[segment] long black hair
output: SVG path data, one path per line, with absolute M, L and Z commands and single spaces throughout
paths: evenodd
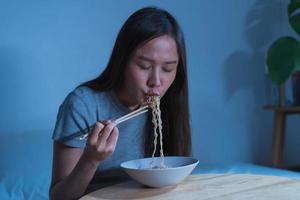
M 104 91 L 107 90 L 113 90 L 117 91 L 122 86 L 124 79 L 124 71 L 131 56 L 138 46 L 142 45 L 155 38 L 160 36 L 167 35 L 172 37 L 176 43 L 179 59 L 176 76 L 174 81 L 161 100 L 161 114 L 163 125 L 163 137 L 164 151 L 165 155 L 177 155 L 188 156 L 191 152 L 191 140 L 189 118 L 188 95 L 188 86 L 186 60 L 186 53 L 183 33 L 176 20 L 172 15 L 165 10 L 155 7 L 147 7 L 139 10 L 132 14 L 123 25 L 118 35 L 108 63 L 106 68 L 97 78 L 82 84 L 93 89 Z M 145 132 L 145 146 L 144 150 L 145 156 L 151 156 L 153 149 L 153 127 L 150 114 L 149 114 Z

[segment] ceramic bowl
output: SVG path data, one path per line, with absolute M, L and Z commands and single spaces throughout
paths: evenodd
M 121 164 L 121 167 L 131 178 L 144 185 L 157 188 L 169 186 L 178 184 L 188 176 L 193 170 L 197 165 L 199 161 L 196 159 L 189 157 L 176 157 L 171 156 L 169 157 L 164 157 L 164 162 L 167 168 L 159 168 L 160 164 L 160 157 L 155 157 L 153 160 L 153 164 L 154 168 L 152 170 L 151 165 L 152 158 L 147 158 L 128 161 Z

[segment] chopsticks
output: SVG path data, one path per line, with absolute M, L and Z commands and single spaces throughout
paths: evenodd
M 114 121 L 116 124 L 117 125 L 130 119 L 140 115 L 147 112 L 149 107 L 150 106 L 146 105 L 123 116 L 118 118 L 115 120 Z M 61 141 L 66 141 L 79 137 L 80 140 L 86 139 L 88 135 L 90 130 L 96 125 L 94 124 L 84 129 L 65 137 L 61 138 Z
M 150 106 L 147 105 L 145 106 L 144 106 L 140 108 L 125 115 L 115 120 L 116 125 L 117 125 L 132 118 L 144 113 L 148 111 L 148 107 Z

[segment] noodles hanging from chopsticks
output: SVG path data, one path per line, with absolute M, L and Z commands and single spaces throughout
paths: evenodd
M 150 166 L 153 170 L 153 168 L 157 168 L 156 166 L 153 166 L 153 162 L 154 156 L 156 152 L 157 146 L 157 140 L 158 136 L 157 129 L 158 129 L 160 141 L 160 165 L 158 168 L 165 168 L 167 167 L 164 162 L 163 144 L 162 135 L 162 124 L 160 106 L 160 100 L 159 96 L 155 96 L 151 97 L 151 105 L 150 103 L 152 110 L 152 122 L 154 125 L 154 131 L 153 129 L 154 135 L 154 149 L 152 155 L 152 160 L 150 164 Z

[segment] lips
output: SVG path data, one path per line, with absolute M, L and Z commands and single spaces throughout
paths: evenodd
M 159 91 L 155 90 L 150 90 L 145 94 L 148 96 L 160 96 L 160 95 Z
M 147 93 L 146 95 L 147 97 L 156 96 L 161 96 L 159 94 L 155 93 Z

